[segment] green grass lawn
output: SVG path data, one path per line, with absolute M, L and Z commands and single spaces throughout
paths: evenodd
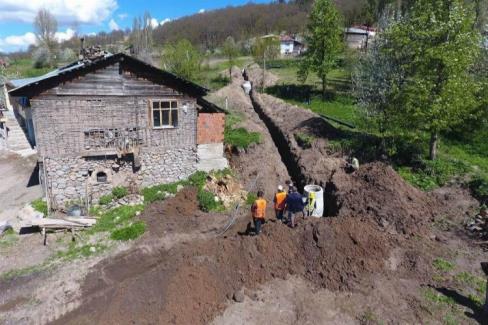
M 5 75 L 10 79 L 30 78 L 40 76 L 52 70 L 52 68 L 45 68 L 37 69 L 33 67 L 32 59 L 28 58 L 24 59 L 11 60 L 9 67 L 7 67 L 5 71 Z
M 220 59 L 211 59 L 207 62 L 203 62 L 201 72 L 200 70 L 199 74 L 196 79 L 198 83 L 212 90 L 216 90 L 225 86 L 228 84 L 230 79 L 228 73 L 224 76 L 220 76 L 222 72 L 227 70 L 228 72 L 229 66 L 227 60 L 219 58 Z M 240 57 L 235 60 L 235 65 L 241 68 L 253 62 L 252 57 Z
M 417 134 L 418 144 L 409 143 L 413 139 L 399 138 L 394 140 L 394 147 L 388 150 L 396 169 L 403 178 L 415 186 L 425 190 L 431 190 L 444 185 L 456 177 L 467 185 L 473 190 L 473 194 L 482 201 L 486 201 L 488 194 L 488 137 L 488 131 L 480 131 L 472 134 L 468 140 L 445 135 L 441 136 L 438 149 L 438 159 L 434 162 L 427 160 L 429 138 L 427 134 Z M 359 140 L 378 137 L 378 133 L 367 126 L 361 116 L 360 108 L 355 104 L 354 99 L 346 94 L 330 96 L 334 99 L 324 100 L 318 95 L 320 84 L 312 74 L 306 84 L 299 84 L 296 75 L 297 67 L 288 64 L 278 68 L 269 69 L 280 77 L 280 83 L 276 86 L 267 89 L 267 92 L 288 102 L 320 114 L 329 116 L 356 126 L 354 131 L 331 121 L 334 126 L 347 131 L 345 139 L 335 139 L 330 142 L 336 149 L 347 152 L 363 151 L 370 151 L 370 160 L 378 156 L 377 151 L 374 147 L 378 145 L 379 141 Z M 343 78 L 348 76 L 344 70 L 338 69 L 331 73 L 330 78 Z M 307 99 L 310 95 L 312 98 L 309 105 Z M 416 148 L 414 152 L 410 150 Z
M 346 122 L 353 124 L 357 122 L 359 118 L 358 114 L 358 109 L 354 102 L 352 98 L 347 97 L 343 96 L 339 96 L 332 100 L 324 101 L 320 98 L 315 98 L 311 100 L 310 105 L 306 103 L 300 102 L 293 100 L 289 100 L 289 102 L 307 109 L 309 109 L 318 114 L 326 115 L 340 120 Z
M 270 72 L 278 77 L 279 77 L 279 84 L 301 84 L 298 80 L 297 76 L 298 66 L 285 66 L 287 67 L 275 68 L 270 68 L 269 71 Z M 349 73 L 345 70 L 341 68 L 338 68 L 331 71 L 328 75 L 328 79 L 349 79 L 350 77 Z M 310 73 L 305 83 L 303 84 L 320 87 L 321 83 L 320 79 L 313 73 Z

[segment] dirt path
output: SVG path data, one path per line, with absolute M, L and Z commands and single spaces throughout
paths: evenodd
M 1 180 L 0 191 L 0 222 L 9 220 L 15 217 L 20 208 L 33 200 L 41 197 L 42 193 L 40 186 L 36 184 L 38 180 L 38 176 L 36 172 L 37 156 L 33 155 L 28 157 L 24 157 L 5 151 L 0 151 L 0 176 Z

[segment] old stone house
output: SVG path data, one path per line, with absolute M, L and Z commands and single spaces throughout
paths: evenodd
M 125 186 L 135 190 L 152 185 L 171 182 L 188 177 L 197 170 L 223 169 L 228 165 L 223 153 L 223 136 L 225 115 L 214 105 L 204 99 L 207 89 L 124 54 L 105 54 L 101 56 L 76 62 L 36 80 L 10 91 L 10 95 L 31 108 L 36 147 L 39 157 L 40 175 L 49 203 L 54 209 L 64 207 L 70 202 L 79 200 L 95 202 L 100 196 L 108 193 L 116 186 Z

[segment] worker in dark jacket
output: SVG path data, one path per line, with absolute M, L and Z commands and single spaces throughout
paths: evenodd
M 288 219 L 292 228 L 296 227 L 296 216 L 301 213 L 303 217 L 304 204 L 303 201 L 302 196 L 301 194 L 297 192 L 296 188 L 292 186 L 291 188 L 290 186 L 290 192 L 286 200 L 286 210 L 288 213 Z

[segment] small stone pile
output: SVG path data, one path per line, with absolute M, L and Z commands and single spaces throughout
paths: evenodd
M 105 210 L 108 210 L 122 206 L 126 206 L 127 205 L 131 206 L 138 205 L 142 205 L 144 202 L 144 198 L 142 195 L 136 194 L 131 194 L 119 199 L 115 199 L 110 203 L 101 207 Z
M 220 201 L 227 208 L 232 207 L 235 203 L 240 202 L 246 201 L 247 196 L 247 192 L 243 189 L 239 182 L 231 175 L 226 175 L 222 177 L 217 177 L 210 175 L 207 180 L 205 187 L 206 190 L 214 194 L 216 198 L 216 201 Z
M 488 239 L 488 216 L 487 211 L 486 209 L 482 209 L 478 215 L 471 219 L 466 222 L 465 227 L 471 234 L 478 238 L 483 239 Z

